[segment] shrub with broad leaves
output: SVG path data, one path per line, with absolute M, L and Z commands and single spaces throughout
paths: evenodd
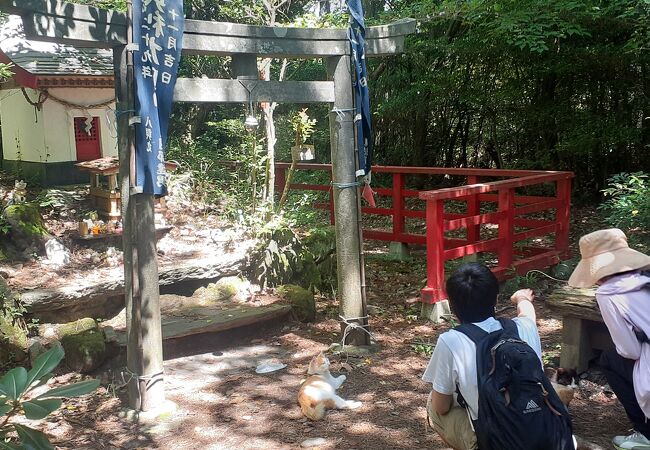
M 607 199 L 599 208 L 605 213 L 607 222 L 611 225 L 622 228 L 627 231 L 635 228 L 644 231 L 650 231 L 650 175 L 643 172 L 621 173 L 608 178 L 608 187 L 602 191 Z
M 6 373 L 0 380 L 0 450 L 11 450 L 18 449 L 37 450 L 54 449 L 45 434 L 25 425 L 23 420 L 19 423 L 12 421 L 17 417 L 22 416 L 30 420 L 41 420 L 62 406 L 62 398 L 81 396 L 95 391 L 99 385 L 99 380 L 88 380 L 58 387 L 41 394 L 34 394 L 35 389 L 45 384 L 52 376 L 52 372 L 64 357 L 64 351 L 60 346 L 56 346 L 38 357 L 29 371 L 22 367 L 15 368 Z M 9 436 L 13 432 L 17 433 L 17 438 Z

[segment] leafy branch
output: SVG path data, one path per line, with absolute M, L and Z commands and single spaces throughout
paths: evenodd
M 5 374 L 0 380 L 0 415 L 5 416 L 0 423 L 0 449 L 10 449 L 47 450 L 54 449 L 45 434 L 39 431 L 22 424 L 11 422 L 15 416 L 22 415 L 29 420 L 39 420 L 44 418 L 61 407 L 63 398 L 74 397 L 88 394 L 96 390 L 99 385 L 99 380 L 88 380 L 57 387 L 35 397 L 31 395 L 34 389 L 46 383 L 52 376 L 52 372 L 58 365 L 64 357 L 64 351 L 62 347 L 56 346 L 38 357 L 29 371 L 22 367 L 16 367 Z M 7 437 L 12 431 L 17 433 L 18 439 Z

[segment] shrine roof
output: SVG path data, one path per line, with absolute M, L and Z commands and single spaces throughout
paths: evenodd
M 112 51 L 104 49 L 80 48 L 47 42 L 34 41 L 26 39 L 21 18 L 11 15 L 0 27 L 0 62 L 11 62 L 19 68 L 35 76 L 60 76 L 87 77 L 92 76 L 113 77 Z

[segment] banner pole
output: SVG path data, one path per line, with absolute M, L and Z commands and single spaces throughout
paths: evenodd
M 136 126 L 145 127 L 142 117 L 136 117 L 129 129 L 130 145 L 130 186 L 129 217 L 124 219 L 129 221 L 133 264 L 132 268 L 133 290 L 132 312 L 129 323 L 131 331 L 127 345 L 127 360 L 131 363 L 129 369 L 136 378 L 136 389 L 137 399 L 130 397 L 130 403 L 133 408 L 142 411 L 148 411 L 163 407 L 165 400 L 163 374 L 162 329 L 159 296 L 159 277 L 156 244 L 154 202 L 154 192 L 144 192 L 137 179 L 138 173 L 137 150 L 145 153 L 143 149 L 136 149 L 137 135 Z M 127 40 L 136 55 L 129 51 L 127 57 L 128 79 L 130 83 L 129 94 L 132 112 L 136 106 L 135 98 L 137 91 L 135 57 L 144 58 L 144 47 L 148 44 L 143 42 L 133 42 L 140 33 L 135 33 L 135 27 L 141 27 L 140 23 L 134 23 L 136 17 L 141 18 L 143 13 L 134 14 L 134 7 L 143 9 L 142 0 L 127 0 L 128 15 L 127 24 Z M 137 111 L 136 115 L 141 116 L 143 111 Z

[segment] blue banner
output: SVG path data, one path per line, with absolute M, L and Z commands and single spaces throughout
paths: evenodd
M 355 70 L 355 79 L 353 83 L 356 110 L 355 121 L 357 136 L 357 145 L 359 156 L 359 169 L 357 176 L 366 176 L 370 174 L 373 155 L 373 144 L 370 103 L 365 55 L 365 35 L 366 31 L 361 0 L 348 0 L 348 7 L 351 17 L 351 21 L 348 34 L 351 45 L 353 62 Z
M 167 194 L 166 183 L 165 155 L 168 127 L 172 108 L 173 92 L 180 60 L 184 27 L 183 0 L 135 0 L 133 4 L 133 42 L 139 46 L 139 50 L 134 53 L 134 73 L 136 89 L 136 113 L 141 119 L 135 128 L 136 142 L 136 184 L 143 189 L 144 193 L 160 196 Z

